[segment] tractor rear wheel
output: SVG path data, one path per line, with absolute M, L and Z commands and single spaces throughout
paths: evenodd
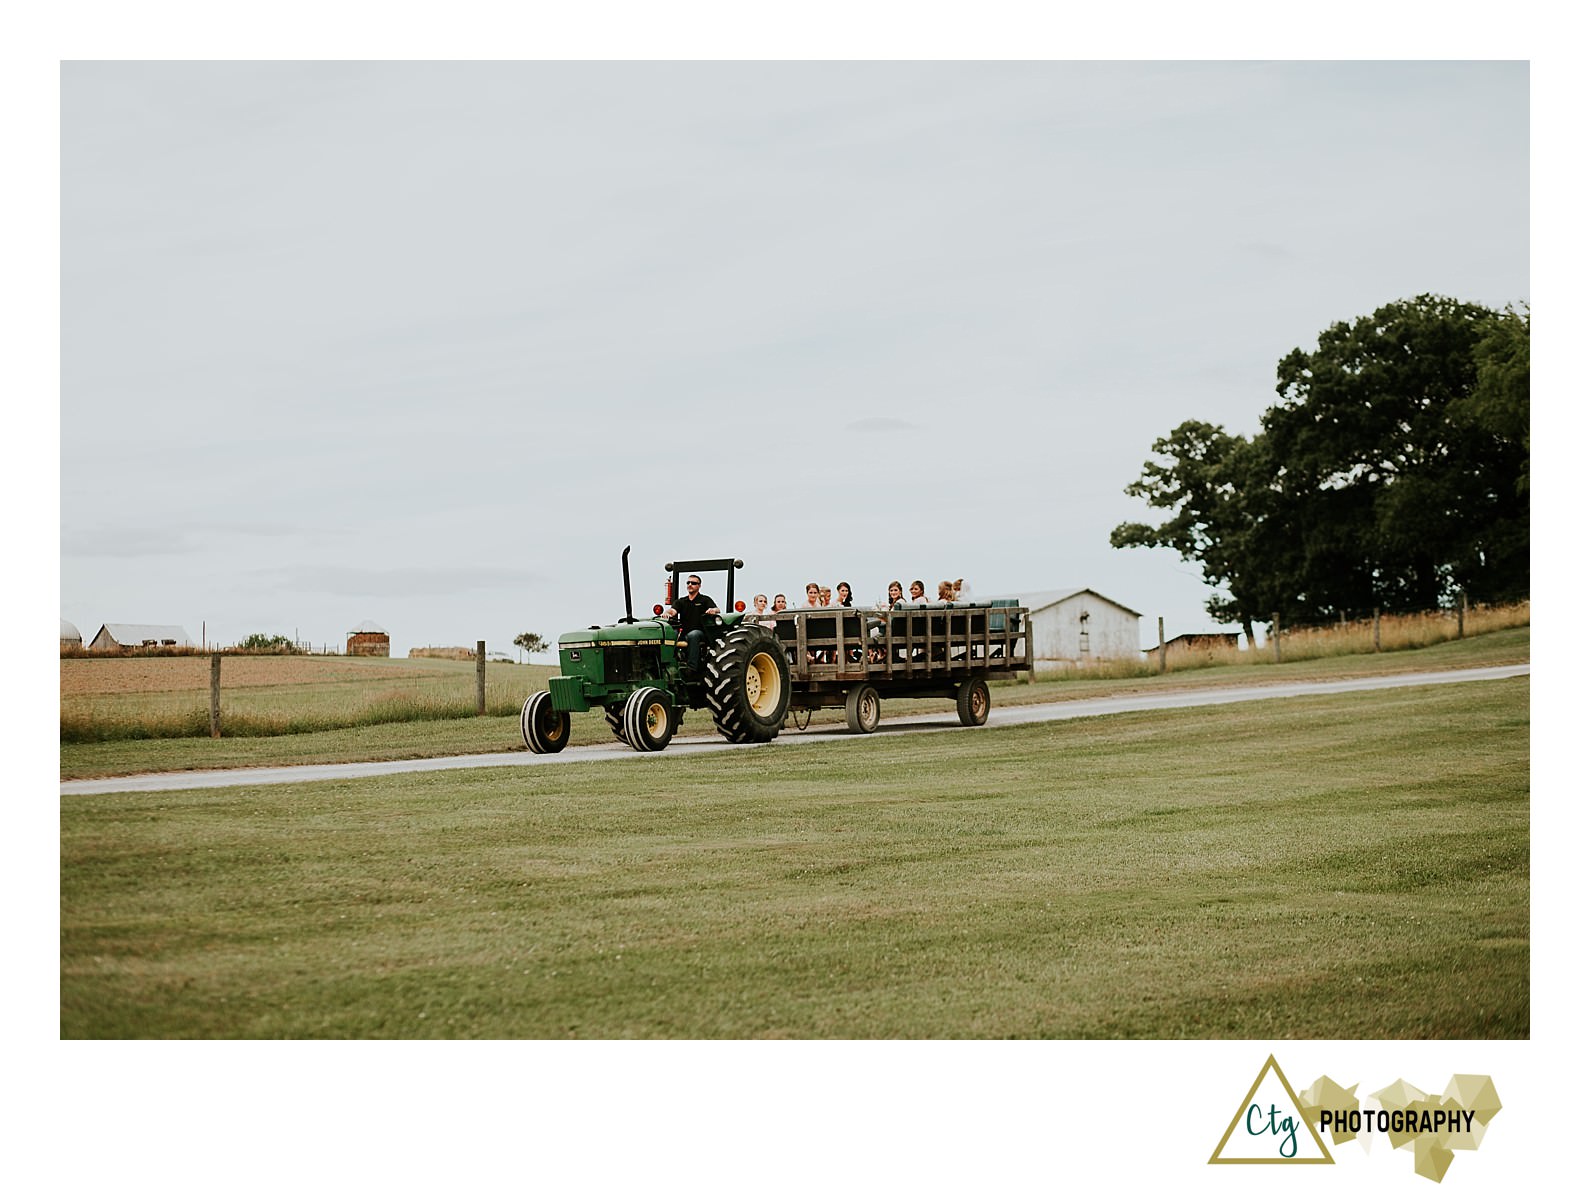
M 732 743 L 767 742 L 777 736 L 787 712 L 791 695 L 788 664 L 781 644 L 771 631 L 757 624 L 740 624 L 731 629 L 717 646 L 705 670 L 706 702 L 718 732 Z
M 675 729 L 674 713 L 666 693 L 656 688 L 642 688 L 631 694 L 623 709 L 623 723 L 627 742 L 638 751 L 660 751 L 669 744 Z
M 877 729 L 881 715 L 880 699 L 876 688 L 869 684 L 862 684 L 850 690 L 846 696 L 845 710 L 847 725 L 851 732 L 869 734 Z
M 958 686 L 956 696 L 958 717 L 963 726 L 982 726 L 987 720 L 990 709 L 990 697 L 986 682 L 980 679 L 965 680 Z
M 526 746 L 536 754 L 559 753 L 567 744 L 570 734 L 570 714 L 554 711 L 549 691 L 542 691 L 529 696 L 521 710 L 521 731 Z

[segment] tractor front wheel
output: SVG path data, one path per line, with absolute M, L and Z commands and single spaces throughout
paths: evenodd
M 656 688 L 641 688 L 630 696 L 623 709 L 623 725 L 627 742 L 638 751 L 659 751 L 665 748 L 671 740 L 675 729 L 674 713 L 667 694 Z
M 521 709 L 521 732 L 526 745 L 533 752 L 539 754 L 558 753 L 566 746 L 570 735 L 570 714 L 554 710 L 549 692 L 541 691 L 531 695 Z

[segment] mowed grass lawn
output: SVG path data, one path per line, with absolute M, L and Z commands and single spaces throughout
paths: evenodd
M 811 745 L 772 745 L 741 753 L 409 775 L 389 779 L 61 799 L 61 1032 L 64 1037 L 987 1038 L 1520 1038 L 1529 1036 L 1529 681 L 1521 679 Z

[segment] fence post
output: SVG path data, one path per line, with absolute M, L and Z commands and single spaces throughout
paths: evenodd
M 476 716 L 486 715 L 486 641 L 478 640 L 476 644 Z
M 1164 674 L 1166 670 L 1167 655 L 1165 638 L 1164 617 L 1158 617 L 1158 639 L 1159 673 Z
M 1279 663 L 1281 659 L 1280 612 L 1272 612 L 1271 635 L 1273 661 Z
M 1374 610 L 1373 623 L 1373 642 L 1375 653 L 1381 652 L 1381 639 L 1380 610 L 1377 606 Z
M 220 738 L 220 700 L 221 656 L 218 652 L 211 655 L 210 670 L 210 736 L 214 739 Z
M 1463 639 L 1465 632 L 1465 621 L 1466 593 L 1460 589 L 1457 595 L 1457 635 L 1458 639 Z

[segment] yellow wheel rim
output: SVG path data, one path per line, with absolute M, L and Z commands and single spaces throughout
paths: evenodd
M 660 703 L 653 703 L 647 707 L 644 716 L 645 723 L 648 733 L 655 739 L 659 739 L 665 735 L 668 728 L 670 716 L 667 706 Z
M 748 666 L 746 678 L 746 695 L 749 706 L 759 717 L 770 718 L 776 713 L 781 697 L 780 679 L 775 661 L 770 653 L 763 651 L 753 655 Z

